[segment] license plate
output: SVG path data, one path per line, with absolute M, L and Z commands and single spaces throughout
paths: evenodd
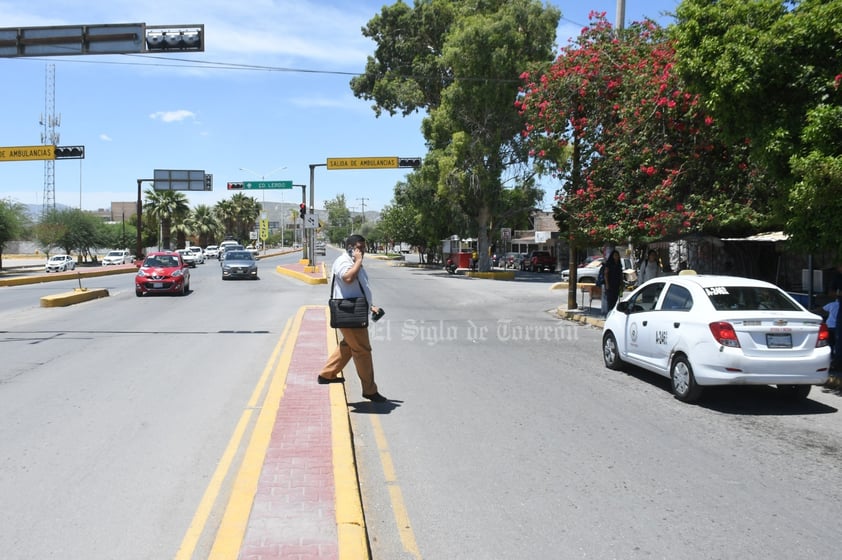
M 767 348 L 792 348 L 792 338 L 790 333 L 766 333 Z
M 155 282 L 157 283 L 153 283 L 152 286 L 155 289 L 159 289 L 163 288 L 163 283 L 159 282 Z

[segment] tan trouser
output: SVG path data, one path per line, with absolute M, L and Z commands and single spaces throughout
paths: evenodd
M 353 357 L 354 365 L 361 382 L 363 395 L 372 395 L 378 391 L 374 378 L 373 365 L 368 328 L 344 328 L 339 330 L 343 337 L 323 368 L 319 375 L 327 379 L 334 379 L 342 370 Z

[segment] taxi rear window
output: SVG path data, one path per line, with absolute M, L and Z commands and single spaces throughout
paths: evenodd
M 723 311 L 733 310 L 746 311 L 772 310 L 777 311 L 798 311 L 803 310 L 800 306 L 780 290 L 776 288 L 741 286 L 711 286 L 703 289 L 716 310 Z

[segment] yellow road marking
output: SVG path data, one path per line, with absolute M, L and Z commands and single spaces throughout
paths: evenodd
M 228 474 L 237 451 L 241 445 L 244 434 L 251 420 L 256 405 L 279 354 L 288 337 L 290 330 L 290 321 L 287 321 L 283 331 L 264 369 L 243 413 L 221 458 L 182 541 L 174 560 L 190 560 L 193 556 L 198 542 L 204 530 L 214 505 L 218 498 L 224 480 Z
M 395 472 L 394 466 L 388 444 L 379 419 L 376 415 L 371 414 L 370 420 L 377 445 L 385 479 L 387 483 L 394 515 L 400 538 L 405 550 L 417 560 L 421 560 L 421 555 L 412 528 Z

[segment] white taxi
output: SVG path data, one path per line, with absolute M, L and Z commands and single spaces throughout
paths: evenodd
M 821 317 L 809 312 L 777 286 L 758 280 L 727 276 L 697 275 L 687 271 L 681 275 L 657 278 L 645 283 L 617 304 L 605 320 L 602 341 L 604 364 L 611 369 L 622 369 L 626 362 L 669 378 L 675 397 L 688 403 L 698 400 L 704 386 L 723 385 L 775 385 L 782 393 L 794 399 L 806 399 L 812 386 L 827 383 L 830 361 L 829 332 Z

